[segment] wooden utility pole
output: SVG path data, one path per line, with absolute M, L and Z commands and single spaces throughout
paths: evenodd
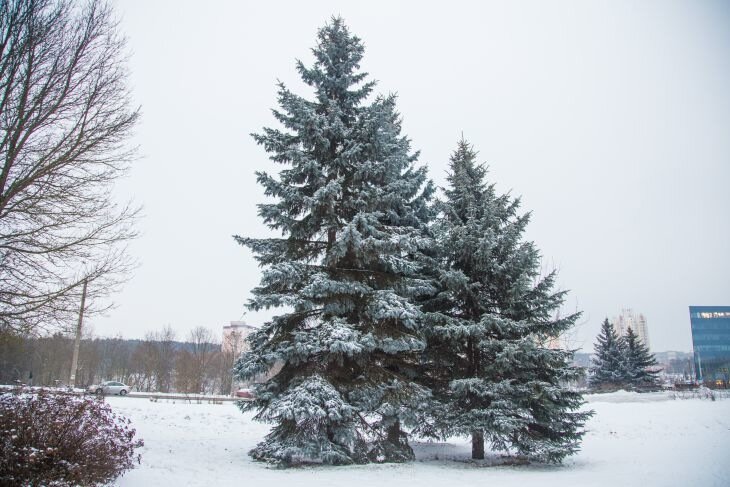
M 74 388 L 75 384 L 78 360 L 81 336 L 86 294 L 87 290 L 87 278 L 84 278 L 80 309 L 76 332 L 71 369 L 69 383 L 69 387 Z

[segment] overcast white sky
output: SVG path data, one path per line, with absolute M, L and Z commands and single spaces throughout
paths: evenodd
M 230 320 L 241 320 L 250 289 L 258 283 L 260 273 L 248 250 L 234 243 L 231 234 L 262 236 L 268 233 L 256 216 L 256 204 L 264 200 L 253 174 L 256 169 L 276 170 L 248 134 L 272 125 L 277 78 L 304 95 L 293 64 L 297 57 L 309 63 L 317 29 L 338 13 L 367 46 L 363 68 L 379 81 L 378 92 L 397 92 L 405 130 L 437 184 L 443 184 L 449 156 L 462 132 L 476 147 L 500 190 L 523 196 L 524 209 L 534 212 L 528 235 L 542 251 L 546 266 L 560 269 L 560 287 L 571 290 L 566 307 L 585 312 L 574 342 L 589 352 L 602 320 L 628 306 L 647 315 L 652 350 L 691 350 L 688 305 L 730 305 L 730 3 L 717 1 L 481 2 L 170 1 L 117 0 L 122 29 L 129 41 L 132 90 L 144 113 L 135 138 L 143 155 L 118 191 L 144 205 L 143 234 L 131 249 L 142 265 L 115 300 L 119 306 L 107 316 L 90 320 L 96 334 L 135 338 L 170 324 L 182 339 L 193 326 L 204 325 L 217 331 Z M 257 325 L 270 315 L 249 313 L 244 320 Z

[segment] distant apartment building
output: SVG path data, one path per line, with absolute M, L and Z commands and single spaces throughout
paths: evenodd
M 245 340 L 251 333 L 257 330 L 256 327 L 249 325 L 242 321 L 231 321 L 230 324 L 223 327 L 222 352 L 233 352 L 237 355 L 250 350 L 249 343 Z M 276 363 L 268 373 L 256 376 L 254 379 L 245 381 L 233 380 L 233 389 L 244 388 L 250 387 L 254 382 L 264 382 L 278 373 L 284 364 Z
M 715 382 L 719 385 L 727 385 L 730 379 L 730 306 L 689 306 L 692 336 L 694 360 L 696 379 L 701 382 Z
M 241 321 L 231 321 L 230 324 L 223 327 L 222 351 L 240 353 L 248 349 L 248 345 L 245 339 L 251 333 L 256 330 L 256 328 Z
M 650 346 L 647 321 L 644 315 L 640 313 L 636 313 L 630 308 L 621 309 L 621 314 L 611 320 L 611 323 L 614 327 L 619 335 L 624 336 L 626 335 L 628 328 L 631 328 L 641 341 L 649 348 Z

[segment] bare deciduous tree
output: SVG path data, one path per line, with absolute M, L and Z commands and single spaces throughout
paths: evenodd
M 240 331 L 232 331 L 224 340 L 221 347 L 220 357 L 218 361 L 218 372 L 220 384 L 219 392 L 224 395 L 228 395 L 232 393 L 233 385 L 233 369 L 235 362 L 239 357 L 245 346 L 245 338 Z
M 176 347 L 174 330 L 168 325 L 160 331 L 149 334 L 146 339 L 152 340 L 154 345 L 153 350 L 153 357 L 155 380 L 157 391 L 164 392 L 170 392 L 173 386 L 173 380 L 175 368 L 175 353 Z
M 129 385 L 140 391 L 148 392 L 156 390 L 155 380 L 155 347 L 154 342 L 145 337 L 135 348 L 131 356 L 133 367 L 133 371 L 130 377 L 130 381 Z
M 205 392 L 208 378 L 211 374 L 212 370 L 213 361 L 218 351 L 214 340 L 212 331 L 208 328 L 200 326 L 192 329 L 188 338 L 191 348 L 191 358 L 193 366 L 194 376 L 192 387 L 195 392 Z
M 196 389 L 195 380 L 196 374 L 193 363 L 191 353 L 184 348 L 177 351 L 176 356 L 175 387 L 176 391 L 184 393 L 200 393 L 199 389 Z
M 111 8 L 100 0 L 91 0 L 81 5 L 74 0 L 5 0 L 0 3 L 0 330 L 28 331 L 69 326 L 78 311 L 82 280 L 88 279 L 91 306 L 86 313 L 98 310 L 98 299 L 114 289 L 131 266 L 124 244 L 136 235 L 133 224 L 138 209 L 116 204 L 112 195 L 114 183 L 127 169 L 136 152 L 126 144 L 140 113 L 130 107 L 123 38 L 119 34 Z

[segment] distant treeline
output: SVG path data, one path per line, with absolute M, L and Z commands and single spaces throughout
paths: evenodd
M 118 380 L 141 391 L 230 394 L 233 386 L 231 369 L 243 346 L 241 337 L 233 337 L 230 347 L 223 351 L 220 343 L 209 328 L 199 327 L 190 332 L 183 341 L 178 341 L 173 330 L 168 327 L 156 332 L 147 333 L 144 339 L 104 338 L 87 337 L 81 340 L 76 386 L 83 387 L 106 380 Z M 68 383 L 73 351 L 73 337 L 58 333 L 45 337 L 21 336 L 9 333 L 0 333 L 0 384 L 12 384 L 18 381 L 27 384 L 50 386 Z M 691 376 L 691 354 L 678 352 L 661 352 L 655 355 L 667 374 Z M 575 353 L 574 364 L 586 368 L 590 366 L 591 353 Z
M 174 331 L 169 327 L 156 332 L 148 333 L 144 339 L 103 338 L 87 337 L 81 340 L 76 378 L 76 387 L 83 387 L 106 380 L 116 380 L 132 386 L 135 390 L 144 391 L 229 394 L 232 390 L 232 366 L 240 352 L 243 342 L 240 338 L 234 339 L 232 345 L 223 349 L 211 330 L 203 327 L 196 328 L 185 337 L 185 341 L 177 341 Z M 25 336 L 9 333 L 0 333 L 0 384 L 11 384 L 17 381 L 27 384 L 49 386 L 67 384 L 69 380 L 74 342 L 72 337 L 59 333 L 44 337 Z

